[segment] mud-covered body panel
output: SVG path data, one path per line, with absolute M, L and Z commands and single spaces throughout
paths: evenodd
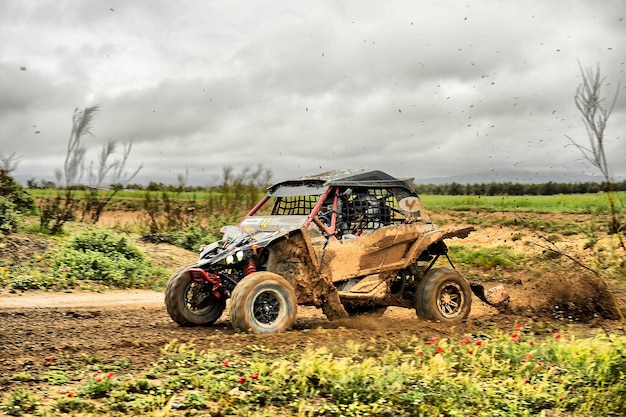
M 368 296 L 380 299 L 389 296 L 390 287 L 383 283 L 393 278 L 395 272 L 406 268 L 415 263 L 420 254 L 433 243 L 450 238 L 464 238 L 472 231 L 473 227 L 447 228 L 439 229 L 431 224 L 419 224 L 415 223 L 381 228 L 369 234 L 345 240 L 327 240 L 319 235 L 319 232 L 303 228 L 276 242 L 268 248 L 271 254 L 266 269 L 284 277 L 293 285 L 297 295 L 299 304 L 309 304 L 319 306 L 324 299 L 323 295 L 335 289 L 334 283 L 353 279 L 355 283 L 348 291 L 344 290 L 340 294 L 348 295 L 352 292 L 355 297 L 362 298 Z
M 322 274 L 328 277 L 332 283 L 355 277 L 378 273 L 382 273 L 405 268 L 414 263 L 421 253 L 434 242 L 454 237 L 464 238 L 472 231 L 471 227 L 437 229 L 433 224 L 414 223 L 395 226 L 383 227 L 369 234 L 352 239 L 329 241 L 324 253 L 324 261 L 322 265 Z

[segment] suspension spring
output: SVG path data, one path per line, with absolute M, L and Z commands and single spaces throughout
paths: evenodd
M 257 267 L 256 262 L 254 258 L 251 258 L 245 268 L 245 272 L 244 270 L 246 276 L 251 274 L 255 272 L 257 272 Z

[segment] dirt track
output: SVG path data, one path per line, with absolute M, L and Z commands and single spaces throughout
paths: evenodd
M 97 294 L 92 293 L 5 295 L 0 297 L 0 375 L 45 366 L 45 358 L 50 357 L 58 361 L 64 358 L 105 359 L 127 359 L 136 367 L 149 366 L 158 356 L 161 348 L 170 341 L 193 342 L 200 349 L 211 347 L 234 349 L 248 345 L 262 345 L 283 352 L 309 345 L 342 344 L 346 339 L 368 344 L 374 340 L 390 341 L 414 335 L 427 339 L 435 335 L 442 337 L 453 335 L 487 333 L 495 328 L 512 329 L 515 323 L 526 323 L 530 318 L 520 315 L 501 314 L 474 298 L 472 313 L 466 321 L 453 327 L 419 320 L 413 310 L 390 308 L 382 318 L 362 317 L 329 322 L 318 308 L 300 307 L 297 321 L 293 330 L 282 334 L 266 335 L 239 334 L 232 331 L 227 313 L 212 327 L 183 328 L 174 323 L 166 313 L 160 292 L 132 290 Z
M 301 348 L 309 344 L 318 345 L 341 342 L 350 339 L 366 343 L 372 339 L 392 339 L 416 334 L 426 337 L 485 330 L 487 324 L 499 322 L 498 326 L 510 327 L 515 317 L 495 317 L 491 308 L 484 306 L 477 300 L 471 316 L 466 322 L 453 328 L 442 324 L 419 321 L 413 311 L 399 308 L 390 308 L 381 319 L 360 318 L 331 322 L 316 308 L 300 307 L 295 329 L 284 334 L 270 335 L 237 334 L 233 331 L 226 313 L 213 327 L 182 328 L 175 324 L 166 313 L 160 292 L 134 290 L 130 291 L 117 291 L 101 294 L 87 293 L 55 294 L 37 293 L 22 295 L 0 295 L 0 374 L 45 366 L 46 356 L 61 360 L 65 357 L 77 358 L 126 359 L 136 365 L 143 363 L 148 367 L 158 356 L 161 348 L 173 339 L 182 342 L 193 341 L 199 349 L 215 346 L 231 349 L 251 344 L 262 345 L 282 351 Z

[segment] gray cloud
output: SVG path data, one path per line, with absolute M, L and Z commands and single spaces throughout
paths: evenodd
M 531 180 L 534 173 L 542 171 L 577 174 L 594 172 L 580 160 L 580 153 L 568 143 L 566 135 L 586 143 L 586 135 L 572 99 L 580 78 L 578 62 L 587 67 L 599 63 L 607 82 L 605 93 L 611 96 L 620 82 L 621 94 L 607 133 L 607 144 L 617 176 L 626 177 L 622 165 L 626 152 L 621 132 L 626 122 L 626 82 L 624 74 L 626 43 L 626 5 L 617 0 L 595 5 L 587 1 L 503 3 L 490 0 L 472 3 L 407 1 L 375 2 L 231 2 L 227 3 L 146 1 L 105 3 L 93 1 L 24 3 L 14 0 L 0 3 L 0 37 L 9 40 L 0 52 L 0 152 L 15 151 L 24 156 L 16 174 L 26 177 L 49 177 L 62 162 L 74 107 L 99 104 L 102 110 L 95 122 L 94 136 L 86 139 L 94 152 L 105 140 L 133 141 L 133 163 L 145 163 L 140 179 L 173 182 L 188 169 L 191 183 L 207 183 L 219 176 L 224 165 L 240 169 L 262 163 L 273 171 L 276 179 L 343 167 L 379 168 L 398 175 L 426 178 L 483 173 L 486 181 L 506 177 L 512 170 Z

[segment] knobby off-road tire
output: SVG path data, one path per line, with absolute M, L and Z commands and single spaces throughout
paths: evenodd
M 460 273 L 455 270 L 447 268 L 437 268 L 429 271 L 422 279 L 417 289 L 415 299 L 415 306 L 417 315 L 421 319 L 444 322 L 453 322 L 464 319 L 469 315 L 471 308 L 471 297 L 472 293 L 468 282 L 464 279 Z
M 250 274 L 239 282 L 232 293 L 231 298 L 230 313 L 232 326 L 237 330 L 241 331 L 259 333 L 271 333 L 282 332 L 289 329 L 295 321 L 297 316 L 297 301 L 295 293 L 289 282 L 279 275 L 271 272 L 262 271 Z
M 167 311 L 171 318 L 177 323 L 182 326 L 192 326 L 211 325 L 221 316 L 225 308 L 226 302 L 225 297 L 218 299 L 208 289 L 204 284 L 194 282 L 190 279 L 187 271 L 192 268 L 197 268 L 197 264 L 193 264 L 182 267 L 178 270 L 170 277 L 165 290 L 165 302 Z

